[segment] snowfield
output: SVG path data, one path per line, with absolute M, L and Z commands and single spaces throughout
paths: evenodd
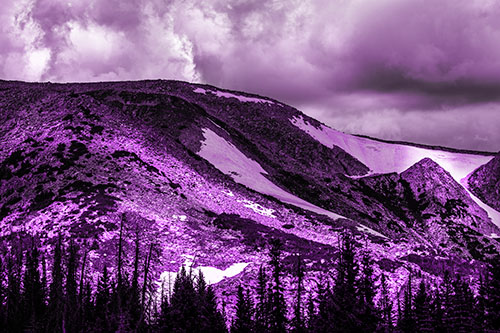
M 500 227 L 500 213 L 482 202 L 468 191 L 465 180 L 474 170 L 490 161 L 494 156 L 486 156 L 427 149 L 400 144 L 389 143 L 381 142 L 344 133 L 323 125 L 319 129 L 305 122 L 303 118 L 296 118 L 290 119 L 293 124 L 327 147 L 338 146 L 370 168 L 370 172 L 366 175 L 383 173 L 402 172 L 424 158 L 430 158 L 444 169 L 450 173 L 452 177 L 466 189 L 473 200 L 487 212 L 493 223 Z
M 241 151 L 211 130 L 206 128 L 202 130 L 205 138 L 198 154 L 200 156 L 208 161 L 221 171 L 230 176 L 237 182 L 246 186 L 258 192 L 272 196 L 285 203 L 288 203 L 307 210 L 328 216 L 334 219 L 343 218 L 342 216 L 316 206 L 287 192 L 276 185 L 264 176 L 267 174 L 260 164 L 244 155 Z M 268 216 L 273 213 L 268 208 L 260 207 L 256 210 L 254 206 L 249 207 L 247 202 L 244 206 Z
M 218 97 L 229 98 L 235 98 L 242 102 L 264 103 L 274 104 L 274 102 L 265 99 L 250 97 L 239 95 L 233 94 L 228 92 L 216 91 L 208 90 L 201 88 L 197 88 L 193 90 L 193 92 L 203 94 L 210 93 L 214 94 Z
M 187 272 L 191 272 L 194 276 L 198 276 L 200 272 L 202 272 L 207 283 L 208 284 L 216 284 L 226 278 L 230 278 L 238 275 L 244 271 L 244 269 L 251 263 L 235 263 L 230 266 L 224 270 L 219 269 L 215 267 L 207 266 L 201 266 L 193 267 L 194 263 L 194 256 L 188 255 L 184 255 L 185 261 L 182 265 L 186 270 Z M 164 271 L 160 276 L 160 285 L 163 283 L 167 284 L 170 283 L 172 287 L 173 285 L 178 272 L 174 272 Z

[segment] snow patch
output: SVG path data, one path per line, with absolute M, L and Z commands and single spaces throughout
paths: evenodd
M 276 216 L 272 214 L 276 211 L 275 210 L 267 208 L 264 207 L 259 204 L 253 202 L 249 200 L 237 200 L 237 202 L 243 203 L 243 206 L 251 209 L 255 212 L 261 215 L 274 218 L 276 217 Z
M 268 173 L 255 161 L 247 157 L 232 144 L 228 142 L 210 129 L 207 128 L 203 130 L 203 135 L 205 139 L 202 144 L 198 155 L 207 160 L 222 172 L 232 177 L 235 181 L 248 187 L 258 192 L 272 196 L 283 202 L 320 214 L 326 215 L 334 219 L 345 218 L 342 216 L 318 207 L 280 188 L 264 176 Z
M 179 219 L 181 221 L 186 221 L 187 217 L 186 215 L 173 215 L 172 217 L 175 219 Z
M 202 272 L 207 283 L 208 284 L 216 284 L 220 282 L 224 279 L 233 277 L 241 273 L 250 263 L 235 263 L 223 270 L 219 269 L 215 267 L 207 266 L 202 266 L 192 267 L 194 258 L 193 256 L 184 255 L 185 261 L 182 266 L 189 272 L 190 271 L 194 276 L 198 276 L 200 271 Z M 160 274 L 160 283 L 170 283 L 173 287 L 173 284 L 178 273 L 179 272 L 175 272 L 166 271 Z
M 307 123 L 301 117 L 290 120 L 293 124 L 307 133 L 312 137 L 324 145 L 330 148 L 337 146 L 356 158 L 371 169 L 371 174 L 396 172 L 400 173 L 407 169 L 424 158 L 430 158 L 450 173 L 454 179 L 458 182 L 480 166 L 491 160 L 494 156 L 487 156 L 475 155 L 434 150 L 398 144 L 380 142 L 366 138 L 358 137 L 335 130 L 323 125 L 319 129 Z
M 197 88 L 192 91 L 195 93 L 197 93 L 206 94 L 206 90 L 202 88 Z
M 228 196 L 233 197 L 234 197 L 234 193 L 233 195 L 232 191 L 229 190 L 225 191 L 221 191 Z
M 380 233 L 362 224 L 358 224 L 358 226 L 356 226 L 357 230 L 361 232 L 367 233 L 380 237 L 388 239 L 387 238 L 387 237 Z
M 242 95 L 238 95 L 227 92 L 207 90 L 202 88 L 197 88 L 193 90 L 193 92 L 203 94 L 210 93 L 214 94 L 218 97 L 229 98 L 235 98 L 242 102 L 263 103 L 274 104 L 274 102 L 269 100 L 259 98 L 243 96 Z

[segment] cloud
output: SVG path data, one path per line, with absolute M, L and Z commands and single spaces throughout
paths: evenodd
M 488 0 L 343 0 L 339 1 L 259 0 L 209 0 L 201 2 L 192 0 L 84 0 L 4 0 L 0 14 L 0 76 L 6 79 L 68 81 L 123 80 L 152 78 L 168 78 L 207 83 L 267 95 L 304 109 L 326 122 L 346 123 L 340 117 L 352 120 L 356 125 L 343 126 L 364 133 L 418 141 L 435 141 L 427 131 L 422 130 L 422 119 L 446 122 L 447 118 L 473 119 L 476 114 L 499 125 L 496 107 L 481 108 L 500 102 L 500 3 Z M 441 140 L 456 146 L 449 137 L 459 142 L 462 135 L 471 142 L 469 146 L 500 149 L 500 144 L 493 133 L 484 134 L 468 131 L 467 122 L 450 120 L 446 128 L 454 128 Z M 414 121 L 413 127 L 403 126 L 402 121 Z
M 495 152 L 499 150 L 500 136 L 499 126 L 500 122 L 500 104 L 495 102 L 468 104 L 451 108 L 440 106 L 430 109 L 422 110 L 418 108 L 406 109 L 401 108 L 391 99 L 392 95 L 381 96 L 371 93 L 358 93 L 348 96 L 343 96 L 327 103 L 321 103 L 311 106 L 307 105 L 303 108 L 306 113 L 321 120 L 331 127 L 348 133 L 361 134 L 388 140 L 404 141 L 474 150 Z

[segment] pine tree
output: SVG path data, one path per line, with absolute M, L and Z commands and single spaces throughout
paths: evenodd
M 132 279 L 127 295 L 126 305 L 127 311 L 128 319 L 131 325 L 131 330 L 134 330 L 138 328 L 142 325 L 141 319 L 143 311 L 141 304 L 140 298 L 139 279 L 138 281 L 139 273 L 139 267 L 140 245 L 139 230 L 136 225 L 135 238 L 135 254 L 133 270 Z
M 42 292 L 43 302 L 45 305 L 45 313 L 47 310 L 47 305 L 49 293 L 48 288 L 47 270 L 47 266 L 45 254 L 42 255 L 41 265 L 42 271 L 41 280 Z
M 393 322 L 392 313 L 392 302 L 391 302 L 388 288 L 385 274 L 381 273 L 381 281 L 380 285 L 381 289 L 380 302 L 380 308 L 382 316 L 381 320 L 379 324 L 379 328 L 378 331 L 384 332 L 388 332 L 392 331 Z
M 334 311 L 331 315 L 332 317 L 332 324 L 336 331 L 351 332 L 358 332 L 363 329 L 363 324 L 358 314 L 358 310 L 357 305 L 360 304 L 358 283 L 357 279 L 359 275 L 359 267 L 356 262 L 355 255 L 356 245 L 352 235 L 346 232 L 341 235 L 339 262 L 337 275 L 330 301 L 334 303 L 330 308 Z
M 26 329 L 39 329 L 39 322 L 43 317 L 45 310 L 45 304 L 44 287 L 43 287 L 39 270 L 39 256 L 38 251 L 33 238 L 31 249 L 27 252 L 24 278 L 23 285 L 24 292 L 23 296 L 24 302 L 24 318 L 26 318 Z
M 221 312 L 217 308 L 217 299 L 213 289 L 211 286 L 208 286 L 206 291 L 205 298 L 202 302 L 202 307 L 201 326 L 206 328 L 201 330 L 201 332 L 212 333 L 222 333 L 227 332 L 227 328 L 225 323 L 225 319 Z
M 477 330 L 481 332 L 486 329 L 485 304 L 486 286 L 483 275 L 480 275 L 479 282 L 479 289 L 478 294 L 475 300 L 475 306 L 476 310 L 475 313 L 476 315 L 474 319 L 474 326 Z
M 311 291 L 309 295 L 307 306 L 307 315 L 305 324 L 306 330 L 306 331 L 311 332 L 313 332 L 314 325 L 314 321 L 316 316 L 316 311 L 315 307 L 314 298 Z
M 173 292 L 168 307 L 161 307 L 166 309 L 166 313 L 164 313 L 159 317 L 163 318 L 159 324 L 163 327 L 163 331 L 168 331 L 176 330 L 182 332 L 200 332 L 199 327 L 200 311 L 198 299 L 192 276 L 191 274 L 188 275 L 183 265 L 180 271 L 177 275 L 174 284 Z
M 7 269 L 7 279 L 6 302 L 6 324 L 5 328 L 7 332 L 14 332 L 19 330 L 24 322 L 22 307 L 21 282 L 20 275 L 21 277 L 21 270 L 23 254 L 21 246 L 19 247 L 16 252 L 11 254 L 8 258 Z
M 63 324 L 64 303 L 63 282 L 62 259 L 63 253 L 62 242 L 60 235 L 55 245 L 52 269 L 52 280 L 49 291 L 49 320 L 47 326 L 47 330 L 52 332 L 61 331 L 64 329 Z
M 374 299 L 376 294 L 375 279 L 374 275 L 373 262 L 367 254 L 365 254 L 362 259 L 362 269 L 359 286 L 359 305 L 357 310 L 362 321 L 361 325 L 363 331 L 371 332 L 375 331 L 380 321 L 378 310 L 375 305 Z
M 261 265 L 259 269 L 258 276 L 258 281 L 256 293 L 257 295 L 257 301 L 255 309 L 255 314 L 256 332 L 267 332 L 269 328 L 269 320 L 268 283 L 268 279 L 267 275 L 263 266 Z
M 442 329 L 445 331 L 451 331 L 453 326 L 453 315 L 451 310 L 453 306 L 453 292 L 454 294 L 453 287 L 449 271 L 445 271 L 442 282 L 440 287 L 441 291 L 441 299 L 443 311 L 442 322 Z
M 452 284 L 454 291 L 451 304 L 448 309 L 448 315 L 450 319 L 451 327 L 451 331 L 461 333 L 471 332 L 473 328 L 474 318 L 473 309 L 474 311 L 474 300 L 472 292 L 466 282 L 457 277 Z
M 431 309 L 431 299 L 428 293 L 427 287 L 425 281 L 422 279 L 420 283 L 419 288 L 414 300 L 414 308 L 415 320 L 416 328 L 418 332 L 434 332 L 433 323 Z
M 251 299 L 247 293 L 245 293 L 241 285 L 238 286 L 236 309 L 236 315 L 231 327 L 231 333 L 248 333 L 255 332 L 254 328 L 253 315 L 253 305 Z
M 7 275 L 5 269 L 6 269 L 4 259 L 6 254 L 2 253 L 0 257 L 0 327 L 6 327 L 5 317 L 6 311 L 6 289 L 3 285 L 7 286 Z
M 413 273 L 410 270 L 410 272 L 404 295 L 404 306 L 398 320 L 398 325 L 399 329 L 403 332 L 415 332 L 415 318 L 413 309 L 413 305 L 412 278 Z
M 328 332 L 341 332 L 343 328 L 338 323 L 338 316 L 341 310 L 333 294 L 332 289 L 328 283 L 324 284 L 318 284 L 317 296 L 318 306 L 318 310 L 316 315 L 310 319 L 309 330 L 313 332 L 325 333 Z
M 500 258 L 496 257 L 490 261 L 484 283 L 485 283 L 484 294 L 485 315 L 486 319 L 486 328 L 492 330 L 500 330 L 500 262 Z
M 272 273 L 272 282 L 269 295 L 270 297 L 270 332 L 275 333 L 279 333 L 286 332 L 287 319 L 286 316 L 286 306 L 283 288 L 281 282 L 282 271 L 281 256 L 281 242 L 277 239 L 273 239 L 270 243 L 271 246 L 270 251 L 270 264 L 273 270 Z
M 445 312 L 443 308 L 442 295 L 442 293 L 439 288 L 436 288 L 433 299 L 431 305 L 432 321 L 434 329 L 437 332 L 445 332 L 445 326 L 443 322 L 444 314 Z
M 302 303 L 303 293 L 303 279 L 304 275 L 302 259 L 301 259 L 300 255 L 295 256 L 297 260 L 296 264 L 297 266 L 295 274 L 297 278 L 297 289 L 295 302 L 294 309 L 294 316 L 292 320 L 292 331 L 299 333 L 305 332 L 305 325 L 303 315 Z
M 90 282 L 87 282 L 84 287 L 82 299 L 81 304 L 82 310 L 81 312 L 82 316 L 82 320 L 84 324 L 82 327 L 82 331 L 87 332 L 85 331 L 90 331 L 93 329 L 95 322 L 95 316 L 93 299 L 92 292 L 92 288 Z
M 77 331 L 79 326 L 78 305 L 78 301 L 77 286 L 78 286 L 76 273 L 78 266 L 78 251 L 75 244 L 73 240 L 71 240 L 70 243 L 68 260 L 67 261 L 67 268 L 65 288 L 66 294 L 65 307 L 64 312 L 63 319 L 65 323 L 66 331 L 71 332 Z
M 102 327 L 104 331 L 110 331 L 110 322 L 108 319 L 110 316 L 110 300 L 111 296 L 110 289 L 110 285 L 107 266 L 104 266 L 102 274 L 98 282 L 95 300 L 96 327 Z

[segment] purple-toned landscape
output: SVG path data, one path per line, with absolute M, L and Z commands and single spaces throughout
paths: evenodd
M 0 332 L 500 332 L 500 82 L 498 42 L 500 6 L 488 1 L 280 1 L 108 1 L 6 0 L 0 14 Z

